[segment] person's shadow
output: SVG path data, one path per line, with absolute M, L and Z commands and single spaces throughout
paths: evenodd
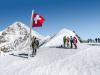
M 56 48 L 67 49 L 72 49 L 74 48 L 66 47 L 65 47 L 61 45 L 62 46 L 53 46 L 49 48 Z
M 67 49 L 71 49 L 73 48 L 65 47 L 64 47 L 59 46 L 55 48 Z
M 17 55 L 13 54 L 9 54 L 17 57 L 25 58 L 28 58 L 28 54 L 24 53 L 22 53 Z

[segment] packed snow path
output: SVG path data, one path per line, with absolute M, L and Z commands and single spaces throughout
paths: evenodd
M 56 48 L 42 48 L 38 49 L 37 54 L 35 57 L 30 57 L 28 60 L 27 58 L 23 58 L 11 55 L 1 56 L 0 59 L 0 74 L 5 75 L 100 75 L 100 46 L 94 46 L 84 45 L 80 44 L 78 48 L 79 49 L 72 49 Z

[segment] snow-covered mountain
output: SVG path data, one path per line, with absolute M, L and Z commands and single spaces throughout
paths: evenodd
M 21 22 L 16 22 L 14 23 L 1 32 L 0 33 L 1 33 L 0 36 L 0 48 L 1 50 L 7 52 L 5 51 L 14 50 L 16 48 L 17 49 L 17 46 L 18 48 L 19 49 L 23 49 L 21 48 L 20 48 L 21 47 L 22 47 L 25 48 L 27 44 L 28 47 L 29 43 L 29 36 L 30 28 L 26 26 L 26 25 Z M 40 40 L 44 39 L 44 37 L 37 32 L 32 30 L 32 31 L 31 35 L 36 37 Z M 18 46 L 20 46 L 20 47 L 19 47 Z
M 14 50 L 21 50 L 29 47 L 30 43 L 29 42 L 29 38 L 30 28 L 26 26 L 26 25 L 21 22 L 16 22 L 14 23 L 8 27 L 4 30 L 0 32 L 1 33 L 0 36 L 0 48 L 1 50 L 7 52 L 5 51 Z M 50 46 L 48 47 L 53 46 L 61 46 L 63 43 L 63 38 L 64 36 L 68 37 L 72 36 L 73 37 L 77 35 L 72 31 L 68 29 L 64 28 L 62 29 L 58 32 L 58 33 L 53 36 L 52 37 L 48 36 L 45 37 L 41 35 L 37 32 L 32 30 L 31 33 L 32 36 L 36 36 L 40 41 L 40 46 L 45 47 Z
M 43 45 L 42 47 L 45 47 L 50 46 L 48 47 L 53 46 L 59 46 L 63 45 L 63 38 L 64 36 L 68 37 L 72 36 L 73 37 L 77 35 L 72 31 L 68 29 L 64 28 L 60 30 L 57 34 L 52 37 L 51 38 L 48 42 Z M 79 41 L 78 40 L 78 42 L 79 42 Z

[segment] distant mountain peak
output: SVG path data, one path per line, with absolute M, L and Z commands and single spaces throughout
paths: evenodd
M 64 28 L 62 29 L 55 35 L 46 43 L 41 47 L 54 47 L 55 45 L 55 47 L 63 45 L 63 38 L 64 36 L 68 37 L 72 36 L 73 37 L 77 35 L 72 31 L 68 29 Z M 79 41 L 78 40 L 78 42 L 79 42 Z
M 20 21 L 16 21 L 18 22 L 14 22 L 11 26 L 10 24 L 10 27 L 20 28 L 21 27 L 26 29 L 29 30 L 29 27 L 25 25 L 25 24 Z
M 73 33 L 72 31 L 66 28 L 64 28 L 60 30 L 56 35 L 62 35 L 60 34 L 70 33 L 68 32 Z

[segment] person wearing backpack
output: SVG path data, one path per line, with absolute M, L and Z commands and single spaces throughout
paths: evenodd
M 36 54 L 37 50 L 39 47 L 39 41 L 36 37 L 32 39 L 32 46 L 33 50 L 32 52 L 32 56 L 33 58 Z

